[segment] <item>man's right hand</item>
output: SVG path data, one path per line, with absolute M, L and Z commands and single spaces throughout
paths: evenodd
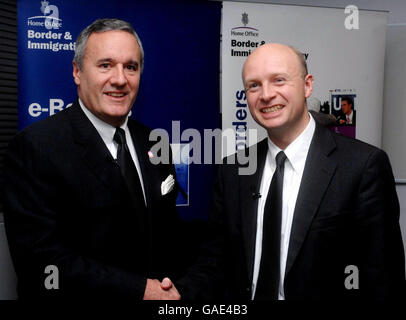
M 146 289 L 145 290 L 143 300 L 180 300 L 180 296 L 178 291 L 169 278 L 164 278 L 162 283 L 156 279 L 147 279 Z

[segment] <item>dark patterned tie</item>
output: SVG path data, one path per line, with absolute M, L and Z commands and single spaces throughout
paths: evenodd
M 280 245 L 281 227 L 282 205 L 283 180 L 284 172 L 284 163 L 287 157 L 282 150 L 276 155 L 276 168 L 271 182 L 264 210 L 262 250 L 260 266 L 255 295 L 255 300 L 278 300 L 280 270 Z

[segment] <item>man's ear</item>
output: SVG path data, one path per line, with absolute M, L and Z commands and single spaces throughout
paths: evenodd
M 313 89 L 314 78 L 312 74 L 307 74 L 305 77 L 304 82 L 305 80 L 305 98 L 309 98 L 311 96 Z
M 77 65 L 75 61 L 72 62 L 73 68 L 73 75 L 74 81 L 79 87 L 80 83 L 80 74 L 81 72 Z

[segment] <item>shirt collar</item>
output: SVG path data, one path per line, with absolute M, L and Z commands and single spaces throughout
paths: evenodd
M 294 171 L 298 172 L 304 169 L 305 162 L 310 145 L 315 129 L 315 122 L 311 114 L 309 112 L 310 120 L 306 127 L 298 137 L 285 148 L 284 152 L 292 166 Z M 268 147 L 273 165 L 275 165 L 275 158 L 278 153 L 282 150 L 272 142 L 268 136 Z
M 116 128 L 96 117 L 83 103 L 79 97 L 79 102 L 80 106 L 85 114 L 94 126 L 105 143 L 111 143 L 113 140 L 116 129 Z M 127 116 L 124 122 L 120 127 L 121 128 L 125 130 L 123 131 L 127 131 L 127 126 L 128 118 Z

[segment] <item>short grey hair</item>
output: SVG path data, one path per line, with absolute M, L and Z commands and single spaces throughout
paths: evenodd
M 95 21 L 90 25 L 85 28 L 79 35 L 76 41 L 75 50 L 74 61 L 80 70 L 82 70 L 86 46 L 89 36 L 93 33 L 97 33 L 109 31 L 120 30 L 130 33 L 134 36 L 140 48 L 141 56 L 140 67 L 141 73 L 144 65 L 144 52 L 142 44 L 140 38 L 131 25 L 131 24 L 125 21 L 117 19 L 100 19 Z

